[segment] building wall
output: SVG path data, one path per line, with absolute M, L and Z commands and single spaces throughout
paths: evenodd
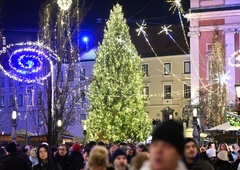
M 238 81 L 240 77 L 238 75 L 240 74 L 239 69 L 228 64 L 228 60 L 234 52 L 239 50 L 239 30 L 240 26 L 239 22 L 240 18 L 240 1 L 236 0 L 214 0 L 210 1 L 206 0 L 190 0 L 191 5 L 190 12 L 192 12 L 185 16 L 190 19 L 190 30 L 189 34 L 190 38 L 190 47 L 191 67 L 196 69 L 192 69 L 191 81 L 192 89 L 192 105 L 198 104 L 199 100 L 196 96 L 198 96 L 199 89 L 203 88 L 208 86 L 209 68 L 209 53 L 212 51 L 209 51 L 208 46 L 211 45 L 212 41 L 213 32 L 216 27 L 219 29 L 225 44 L 226 48 L 226 72 L 230 78 L 226 83 L 228 92 L 228 104 L 235 102 L 235 90 L 234 85 Z
M 187 98 L 184 97 L 184 84 L 190 85 L 190 71 L 188 74 L 184 74 L 184 61 L 190 62 L 190 59 L 188 55 L 177 55 L 175 56 L 167 56 L 155 57 L 143 58 L 141 63 L 143 67 L 148 64 L 148 74 L 149 75 L 145 76 L 144 83 L 149 89 L 149 99 L 147 108 L 147 112 L 149 113 L 150 118 L 154 119 L 158 119 L 163 120 L 168 118 L 163 116 L 163 110 L 167 108 L 174 110 L 173 113 L 169 112 L 173 117 L 175 119 L 182 119 L 182 115 L 183 107 L 189 102 L 190 96 Z M 164 75 L 164 63 L 171 63 L 171 73 L 168 75 Z M 165 96 L 164 89 L 166 85 L 171 85 L 171 97 L 169 98 Z

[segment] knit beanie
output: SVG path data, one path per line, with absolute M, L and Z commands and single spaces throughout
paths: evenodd
M 16 153 L 17 151 L 16 144 L 13 142 L 9 143 L 6 147 L 6 151 L 9 153 Z
M 71 151 L 80 152 L 81 152 L 81 148 L 80 144 L 76 143 L 72 145 L 71 150 Z
M 173 120 L 167 120 L 169 121 L 164 121 L 163 123 L 156 127 L 152 134 L 152 142 L 155 141 L 162 140 L 169 143 L 176 148 L 180 155 L 183 155 L 184 151 L 184 141 L 183 126 L 179 123 Z
M 113 154 L 112 159 L 113 163 L 114 161 L 118 156 L 122 156 L 122 155 L 126 157 L 127 157 L 126 153 L 121 149 L 117 149 Z

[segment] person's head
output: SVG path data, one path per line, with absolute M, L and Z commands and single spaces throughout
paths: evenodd
M 198 148 L 196 143 L 194 139 L 190 138 L 186 138 L 185 141 L 184 152 L 184 156 L 186 160 L 194 160 L 198 153 Z
M 150 160 L 151 168 L 153 169 L 160 170 L 169 169 L 173 169 L 177 167 L 179 161 L 183 155 L 184 149 L 184 143 L 183 126 L 179 123 L 173 120 L 168 120 L 157 126 L 153 132 L 152 137 L 152 142 L 150 146 Z
M 239 150 L 239 148 L 238 143 L 237 145 L 236 143 L 232 145 L 232 150 L 237 153 Z
M 134 154 L 135 156 L 135 151 L 133 147 L 129 146 L 127 148 L 127 153 L 126 151 L 127 155 L 133 156 Z
M 144 149 L 143 147 L 141 154 L 145 155 L 147 157 L 151 156 L 149 154 L 149 150 L 146 146 Z
M 230 151 L 228 145 L 225 143 L 220 143 L 218 148 L 218 152 L 222 151 L 223 150 L 230 152 L 228 151 Z
M 90 155 L 91 148 L 85 148 L 84 151 L 83 157 L 85 162 L 88 162 L 89 158 L 89 153 Z
M 30 146 L 28 145 L 24 146 L 22 148 L 23 153 L 24 153 L 29 156 L 30 156 Z
M 110 147 L 109 153 L 110 152 L 111 155 L 117 150 L 118 146 L 114 144 Z
M 147 155 L 142 154 L 138 154 L 138 155 L 134 157 L 131 161 L 131 170 L 138 170 L 142 167 L 143 163 L 149 159 L 150 158 L 145 156 Z
M 65 144 L 61 144 L 60 146 L 59 144 L 58 151 L 59 155 L 61 156 L 65 156 L 68 152 L 68 146 Z
M 40 163 L 46 163 L 46 162 L 50 163 L 52 158 L 51 159 L 51 155 L 50 150 L 48 146 L 44 144 L 40 145 L 37 149 L 37 156 Z
M 108 152 L 106 148 L 102 146 L 94 146 L 91 151 L 89 156 L 88 167 L 89 165 L 89 170 L 105 170 L 108 165 L 109 165 L 108 158 Z
M 17 148 L 15 143 L 13 142 L 9 143 L 8 143 L 6 147 L 6 152 L 9 154 L 16 153 L 17 152 Z
M 81 150 L 81 147 L 79 143 L 74 143 L 71 148 L 71 152 L 79 152 L 80 154 Z
M 145 146 L 143 142 L 139 142 L 136 146 L 136 154 L 138 154 L 142 152 L 142 150 Z
M 215 143 L 213 142 L 209 142 L 208 146 L 209 150 L 211 148 L 215 149 Z
M 112 158 L 114 166 L 116 170 L 122 170 L 127 169 L 127 156 L 125 152 L 121 149 L 117 149 L 113 154 Z

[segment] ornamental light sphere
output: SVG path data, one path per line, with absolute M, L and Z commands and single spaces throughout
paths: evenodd
M 69 9 L 72 3 L 72 0 L 58 0 L 57 2 L 58 6 L 62 9 L 61 10 L 65 11 Z

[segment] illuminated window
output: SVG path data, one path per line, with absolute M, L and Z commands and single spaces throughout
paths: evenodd
M 171 73 L 171 63 L 164 63 L 164 75 L 170 75 Z
M 165 85 L 164 88 L 164 98 L 167 99 L 171 99 L 171 85 Z

